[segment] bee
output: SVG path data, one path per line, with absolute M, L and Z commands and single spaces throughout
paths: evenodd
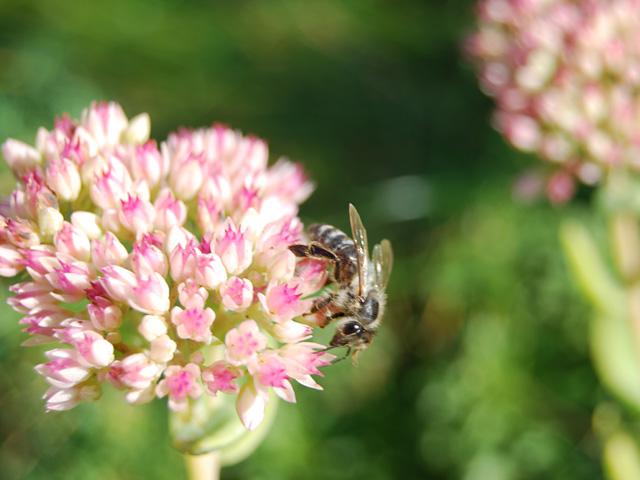
M 352 238 L 334 226 L 326 224 L 314 224 L 309 227 L 309 236 L 311 241 L 308 245 L 296 244 L 288 247 L 298 257 L 303 257 L 327 260 L 333 265 L 329 279 L 337 286 L 335 290 L 320 297 L 314 301 L 311 312 L 324 314 L 319 324 L 322 328 L 334 320 L 338 320 L 336 331 L 330 343 L 330 348 L 347 347 L 346 357 L 353 352 L 353 357 L 370 345 L 382 321 L 386 303 L 386 289 L 392 269 L 393 255 L 391 244 L 387 239 L 383 240 L 373 248 L 372 259 L 369 258 L 367 232 L 355 207 L 350 203 L 349 210 Z

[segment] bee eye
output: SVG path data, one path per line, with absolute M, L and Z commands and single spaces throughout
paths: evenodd
M 363 329 L 362 327 L 359 323 L 355 322 L 348 322 L 350 323 L 345 324 L 342 330 L 343 334 L 348 335 L 358 335 L 362 333 Z

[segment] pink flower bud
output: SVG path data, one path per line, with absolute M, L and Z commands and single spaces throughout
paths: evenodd
M 312 329 L 307 325 L 291 320 L 274 325 L 274 336 L 283 343 L 296 343 L 310 338 L 312 334 Z
M 176 199 L 170 189 L 166 188 L 159 192 L 156 198 L 154 206 L 156 212 L 155 221 L 156 228 L 165 231 L 169 231 L 172 227 L 183 225 L 186 219 L 187 213 L 186 205 L 181 201 Z
M 266 354 L 260 356 L 259 360 L 256 365 L 252 367 L 254 379 L 263 387 L 272 387 L 275 393 L 282 399 L 291 403 L 296 403 L 295 394 L 288 378 L 286 366 L 284 362 L 277 355 L 267 351 Z
M 541 133 L 538 124 L 530 117 L 523 115 L 506 115 L 498 118 L 498 123 L 499 127 L 504 133 L 508 140 L 517 148 L 527 151 L 533 151 L 538 147 L 541 137 Z
M 150 342 L 150 358 L 154 361 L 160 363 L 167 363 L 171 361 L 177 348 L 177 344 L 167 334 L 161 335 Z
M 17 247 L 22 247 L 22 248 L 35 246 L 40 243 L 40 238 L 34 229 L 34 225 L 30 222 L 20 219 L 6 219 L 6 220 L 0 234 L 10 243 Z
M 55 309 L 39 309 L 31 315 L 23 317 L 19 323 L 26 326 L 23 331 L 28 333 L 32 336 L 22 344 L 26 346 L 37 345 L 44 343 L 50 343 L 53 339 L 55 334 L 55 330 L 61 327 L 61 323 L 68 318 L 69 314 L 63 310 Z
M 120 325 L 122 321 L 122 312 L 119 307 L 110 303 L 110 301 L 103 297 L 94 297 L 93 301 L 87 307 L 88 314 L 93 326 L 98 330 L 104 331 L 117 329 Z M 97 285 L 101 285 L 98 282 Z
M 245 365 L 256 358 L 257 353 L 266 347 L 267 343 L 267 338 L 261 333 L 257 323 L 253 320 L 246 320 L 237 327 L 229 331 L 225 336 L 226 354 L 226 358 L 228 362 L 234 365 Z
M 196 196 L 203 182 L 203 174 L 198 157 L 192 157 L 176 166 L 169 176 L 169 182 L 172 190 L 179 199 L 186 201 L 190 200 Z
M 47 411 L 63 411 L 71 409 L 81 402 L 95 401 L 101 396 L 100 386 L 92 384 L 88 385 L 82 384 L 71 388 L 65 389 L 59 389 L 55 387 L 49 388 L 43 397 Z
M 163 251 L 159 248 L 161 241 L 156 241 L 155 237 L 146 234 L 142 239 L 135 243 L 131 258 L 131 263 L 133 268 L 137 275 L 148 275 L 154 272 L 159 272 L 162 276 L 166 276 L 168 271 L 168 263 Z
M 126 195 L 130 193 L 132 185 L 132 181 L 129 173 L 125 166 L 117 159 L 111 158 L 106 169 L 96 175 L 94 180 L 91 185 L 91 197 L 94 203 L 104 210 L 109 209 L 116 209 L 120 207 L 120 201 L 126 197 Z
M 99 146 L 112 145 L 119 143 L 122 135 L 128 125 L 128 121 L 120 105 L 114 102 L 98 102 L 92 104 L 91 107 L 83 112 L 80 124 L 91 136 Z
M 143 390 L 149 387 L 152 383 L 160 374 L 160 370 L 157 364 L 149 360 L 145 354 L 141 353 L 136 353 L 125 357 L 121 360 L 116 361 L 111 364 L 107 376 L 108 380 L 117 388 L 130 388 L 136 390 Z
M 301 300 L 301 294 L 297 286 L 284 283 L 280 284 L 271 282 L 267 288 L 266 295 L 259 294 L 258 297 L 265 311 L 270 314 L 275 321 L 279 323 L 283 323 L 308 312 L 312 302 L 309 300 Z
M 30 248 L 22 250 L 23 259 L 23 263 L 27 271 L 33 279 L 40 282 L 45 281 L 44 275 L 52 270 L 59 265 L 53 247 L 46 245 L 38 245 Z
M 66 158 L 59 158 L 49 162 L 46 172 L 46 178 L 47 184 L 56 194 L 60 200 L 68 201 L 72 201 L 78 198 L 82 185 L 80 174 L 77 165 L 72 161 Z
M 144 180 L 152 188 L 158 184 L 163 175 L 162 164 L 162 158 L 154 140 L 149 140 L 145 144 L 135 147 L 130 164 L 130 169 L 134 180 Z
M 324 261 L 312 259 L 305 259 L 297 263 L 296 269 L 296 273 L 300 290 L 306 294 L 310 294 L 315 292 L 322 288 L 326 284 L 327 278 L 327 265 Z
M 287 160 L 279 159 L 268 171 L 268 183 L 269 187 L 266 193 L 280 197 L 290 202 L 298 204 L 304 202 L 314 190 L 314 184 L 310 182 L 301 165 L 293 163 Z
M 289 377 L 310 388 L 319 389 L 323 389 L 312 379 L 311 375 L 316 375 L 321 374 L 319 368 L 325 366 L 330 365 L 336 357 L 329 353 L 324 351 L 324 346 L 320 344 L 309 342 L 303 342 L 299 343 L 286 345 L 279 349 L 279 356 L 286 364 Z
M 67 301 L 77 301 L 84 297 L 86 289 L 90 286 L 91 278 L 91 274 L 86 263 L 82 262 L 69 262 L 61 261 L 59 266 L 52 271 L 46 274 L 45 277 L 50 284 L 54 289 L 67 295 L 64 300 Z
M 253 300 L 253 285 L 249 280 L 236 277 L 230 277 L 225 283 L 220 286 L 220 294 L 222 298 L 222 304 L 226 310 L 238 312 L 246 310 L 251 304 Z
M 118 306 L 114 305 L 100 306 L 93 304 L 89 304 L 87 308 L 91 320 L 94 327 L 99 330 L 115 330 L 122 324 L 122 312 Z
M 231 220 L 229 219 L 223 234 L 216 242 L 215 251 L 220 257 L 228 273 L 234 275 L 240 274 L 250 266 L 252 261 L 252 245 L 238 227 L 237 229 Z
M 47 187 L 39 170 L 33 170 L 24 175 L 21 179 L 24 187 L 24 199 L 25 207 L 28 211 L 27 213 L 30 218 L 37 218 L 41 210 L 50 208 L 56 210 L 58 206 L 57 196 Z
M 288 281 L 292 279 L 294 275 L 296 267 L 296 258 L 294 254 L 288 250 L 283 250 L 274 255 L 267 257 L 265 266 L 269 274 L 269 278 L 273 280 Z
M 23 260 L 22 256 L 18 251 L 16 247 L 6 244 L 0 244 L 0 276 L 7 277 L 11 277 L 16 275 L 23 270 Z
M 218 226 L 221 220 L 223 211 L 221 205 L 215 200 L 202 197 L 198 199 L 197 208 L 197 223 L 201 231 L 206 232 L 214 232 Z
M 102 237 L 102 231 L 100 227 L 98 217 L 93 213 L 85 211 L 77 211 L 71 214 L 71 222 L 73 226 L 83 232 L 89 239 L 93 240 Z
M 255 430 L 261 424 L 264 419 L 265 410 L 267 402 L 267 397 L 265 393 L 257 391 L 253 382 L 250 379 L 240 390 L 236 402 L 236 410 L 243 424 L 247 430 Z
M 40 284 L 33 282 L 24 282 L 12 285 L 9 289 L 15 295 L 6 301 L 16 311 L 22 313 L 30 313 L 34 309 L 55 308 L 57 301 L 51 294 L 51 288 L 44 284 Z
M 109 231 L 119 236 L 123 233 L 122 226 L 119 219 L 120 215 L 118 209 L 111 208 L 103 211 L 102 216 L 100 219 L 100 223 L 105 231 Z
M 300 242 L 303 228 L 300 220 L 294 217 L 288 219 L 270 223 L 264 229 L 259 240 L 259 248 L 264 251 L 285 250 L 290 245 Z
M 138 328 L 139 333 L 148 341 L 151 341 L 158 337 L 167 333 L 167 326 L 165 321 L 163 317 L 155 315 L 145 315 L 142 319 Z
M 267 165 L 268 159 L 268 149 L 267 145 L 262 139 L 250 136 L 239 138 L 234 154 L 230 159 L 230 167 L 232 171 L 236 171 L 241 168 L 246 169 L 247 173 L 263 171 Z
M 119 302 L 125 302 L 131 297 L 132 291 L 137 282 L 135 274 L 129 270 L 116 265 L 109 265 L 102 268 L 102 272 L 103 276 L 100 280 L 101 285 L 112 299 Z
M 7 139 L 2 145 L 2 153 L 5 160 L 13 172 L 14 172 L 18 175 L 21 175 L 37 167 L 41 160 L 41 156 L 37 150 L 23 142 L 13 139 Z
M 575 181 L 571 175 L 563 171 L 559 171 L 549 178 L 546 189 L 549 200 L 555 204 L 561 204 L 565 203 L 571 199 L 575 192 Z
M 77 259 L 85 262 L 89 261 L 91 250 L 91 245 L 88 237 L 80 230 L 69 223 L 65 222 L 60 230 L 56 234 L 54 238 L 54 243 L 58 251 L 72 256 Z
M 8 205 L 6 204 L 6 200 L 2 202 L 2 212 L 0 212 L 3 216 L 9 217 L 26 218 L 34 218 L 34 213 L 28 204 L 26 192 L 22 189 L 17 188 L 12 191 L 8 198 Z
M 259 214 L 265 224 L 279 221 L 297 215 L 297 207 L 281 198 L 274 196 L 266 196 L 262 201 L 260 205 Z
M 193 278 L 195 274 L 196 264 L 196 245 L 194 240 L 189 240 L 184 246 L 178 245 L 174 248 L 170 255 L 170 266 L 171 276 L 174 281 L 179 282 L 187 278 Z
M 224 266 L 219 256 L 213 253 L 200 253 L 196 259 L 196 263 L 195 278 L 198 283 L 212 290 L 218 287 L 223 282 L 227 279 L 227 274 Z
M 131 390 L 125 395 L 125 399 L 127 403 L 134 405 L 138 405 L 150 402 L 155 399 L 155 385 L 152 385 L 146 389 L 142 390 Z
M 235 379 L 241 376 L 242 372 L 238 368 L 228 364 L 223 361 L 218 361 L 209 366 L 202 371 L 202 379 L 209 393 L 215 395 L 220 391 L 227 393 L 236 393 L 238 389 Z
M 178 290 L 180 303 L 186 308 L 196 308 L 203 309 L 209 294 L 205 288 L 199 286 L 198 283 L 191 279 L 187 279 L 186 281 L 178 285 Z
M 231 187 L 228 179 L 224 175 L 216 174 L 206 180 L 200 192 L 200 198 L 210 200 L 215 202 L 222 208 L 228 205 L 232 197 Z
M 261 197 L 260 190 L 257 186 L 250 186 L 244 185 L 235 194 L 232 202 L 235 209 L 244 212 L 250 209 L 259 209 Z
M 64 217 L 57 208 L 51 207 L 46 207 L 38 210 L 38 220 L 39 232 L 42 237 L 49 238 L 61 229 L 64 222 Z
M 94 240 L 91 243 L 91 254 L 92 260 L 95 266 L 100 269 L 110 266 L 118 265 L 122 265 L 128 256 L 128 252 L 124 246 L 112 232 L 107 232 L 102 239 Z
M 126 199 L 121 200 L 121 206 L 119 212 L 119 219 L 121 223 L 126 229 L 135 234 L 144 233 L 150 231 L 153 227 L 155 216 L 155 209 L 151 203 L 139 197 L 129 194 Z
M 150 116 L 146 113 L 141 113 L 132 118 L 129 122 L 129 124 L 122 136 L 124 142 L 136 145 L 144 144 L 148 140 L 150 133 Z
M 190 363 L 183 367 L 177 366 L 171 366 L 166 369 L 164 373 L 164 378 L 158 385 L 156 389 L 156 394 L 160 397 L 169 396 L 169 407 L 175 411 L 180 411 L 185 409 L 187 405 L 188 397 L 197 398 L 202 394 L 202 388 L 198 382 L 200 375 L 200 370 L 198 366 L 192 363 Z
M 156 314 L 160 315 L 165 313 L 170 309 L 169 287 L 163 276 L 158 273 L 154 273 L 148 276 L 138 276 L 129 295 L 128 302 L 131 307 L 141 312 L 151 314 Z
M 96 332 L 89 330 L 71 332 L 71 342 L 80 356 L 81 359 L 91 366 L 98 367 L 104 367 L 110 364 L 114 359 L 114 352 L 113 345 Z
M 196 243 L 196 239 L 194 235 L 190 232 L 184 228 L 180 226 L 173 226 L 169 231 L 165 237 L 164 244 L 165 251 L 169 256 L 173 251 L 178 246 L 185 248 L 189 242 Z
M 189 308 L 185 310 L 179 307 L 174 307 L 171 312 L 171 321 L 177 328 L 176 330 L 179 338 L 192 340 L 202 342 L 207 344 L 211 342 L 212 338 L 211 327 L 215 319 L 215 314 L 213 310 L 209 308 L 202 309 L 200 308 Z
M 44 376 L 48 383 L 54 387 L 61 389 L 70 388 L 87 379 L 90 375 L 90 369 L 85 365 L 78 361 L 77 352 L 70 349 L 54 349 L 45 353 L 49 360 L 47 363 L 38 365 L 35 368 L 37 372 Z

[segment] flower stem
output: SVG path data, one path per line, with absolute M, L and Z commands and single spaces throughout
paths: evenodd
M 198 455 L 183 454 L 184 459 L 189 480 L 219 480 L 220 476 L 220 460 L 219 455 L 216 451 Z

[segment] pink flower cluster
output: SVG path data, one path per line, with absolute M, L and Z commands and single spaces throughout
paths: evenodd
M 98 399 L 104 382 L 124 391 L 127 402 L 138 404 L 167 395 L 170 408 L 179 411 L 200 395 L 236 394 L 239 418 L 249 430 L 261 423 L 269 390 L 291 403 L 295 401 L 292 380 L 310 388 L 321 388 L 313 379 L 334 357 L 322 350 L 323 346 L 310 341 L 313 324 L 303 318 L 312 305 L 304 297 L 320 289 L 326 281 L 325 265 L 311 260 L 298 261 L 286 247 L 301 240 L 302 225 L 297 216 L 298 206 L 313 190 L 299 166 L 282 159 L 269 168 L 267 145 L 258 138 L 244 136 L 222 125 L 200 130 L 179 130 L 159 145 L 148 139 L 150 127 L 146 113 L 129 119 L 116 103 L 96 103 L 84 111 L 78 123 L 65 116 L 56 121 L 53 130 L 39 129 L 34 147 L 10 138 L 2 145 L 3 156 L 18 179 L 16 188 L 0 205 L 0 275 L 10 277 L 21 274 L 21 282 L 11 286 L 10 306 L 24 315 L 21 321 L 29 335 L 26 345 L 55 344 L 46 354 L 47 361 L 35 368 L 50 385 L 45 397 L 47 410 L 68 410 L 80 402 Z
M 547 184 L 547 194 L 553 202 L 564 202 L 572 196 L 576 181 L 592 184 L 597 183 L 608 168 L 620 165 L 640 170 L 640 0 L 481 0 L 479 4 L 479 29 L 469 40 L 468 49 L 479 61 L 481 86 L 497 101 L 496 126 L 514 146 L 522 150 L 536 153 L 556 167 Z

